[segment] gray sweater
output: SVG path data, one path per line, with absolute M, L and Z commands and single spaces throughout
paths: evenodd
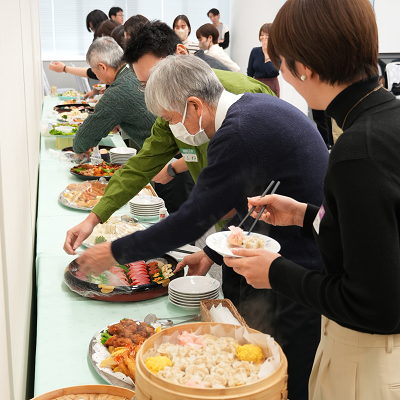
M 113 128 L 119 125 L 123 130 L 138 146 L 142 147 L 144 140 L 151 135 L 151 128 L 155 121 L 156 117 L 147 110 L 144 99 L 144 93 L 138 91 L 139 82 L 133 70 L 127 67 L 122 67 L 117 74 L 114 82 L 108 87 L 103 96 L 96 106 L 94 114 L 90 115 L 79 128 L 73 142 L 73 148 L 74 152 L 79 154 L 84 152 L 97 145 L 102 138 L 106 137 Z

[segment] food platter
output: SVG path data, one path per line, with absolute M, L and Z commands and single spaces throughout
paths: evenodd
M 151 299 L 163 296 L 168 293 L 168 286 L 169 282 L 184 275 L 184 271 L 180 270 L 178 273 L 173 275 L 169 278 L 158 283 L 156 282 L 132 286 L 113 286 L 89 282 L 79 279 L 76 275 L 79 267 L 75 259 L 66 267 L 64 274 L 64 279 L 68 287 L 73 291 L 84 297 L 88 297 L 96 300 L 118 302 L 139 301 Z M 168 254 L 165 254 L 160 257 L 155 258 L 152 260 L 166 260 L 172 267 L 172 271 L 174 271 L 178 263 L 177 259 Z
M 65 123 L 57 123 L 49 124 L 49 135 L 55 137 L 74 137 L 78 128 L 80 124 L 81 123 L 75 123 L 71 124 L 67 122 L 63 122 Z M 51 130 L 50 126 L 52 126 Z M 50 132 L 54 131 L 54 133 Z
M 133 233 L 141 230 L 145 230 L 145 227 L 139 223 L 122 221 L 121 217 L 115 216 L 111 216 L 104 224 L 99 224 L 94 228 L 92 233 L 82 242 L 82 245 L 89 248 L 95 246 L 96 242 L 96 238 L 98 240 L 110 242 Z
M 98 366 L 98 363 L 96 362 L 96 358 L 100 358 L 103 354 L 103 350 L 104 352 L 108 351 L 101 348 L 104 347 L 100 342 L 101 334 L 108 330 L 108 326 L 106 326 L 95 333 L 90 341 L 89 346 L 89 358 L 93 367 L 98 374 L 108 383 L 112 385 L 134 390 L 136 386 L 129 381 L 131 380 L 121 373 L 108 373 Z M 119 322 L 115 322 L 108 325 L 114 325 Z M 141 322 L 144 320 L 135 320 Z
M 77 103 L 79 104 L 74 103 L 76 104 L 66 104 L 56 105 L 53 110 L 59 113 L 68 112 L 76 109 L 81 110 L 88 113 L 93 113 L 95 109 L 88 104 L 83 104 Z
M 115 172 L 123 167 L 122 165 L 114 164 L 107 164 L 104 160 L 99 164 L 80 164 L 75 166 L 70 169 L 70 173 L 78 178 L 82 180 L 96 180 L 102 177 L 106 179 L 106 180 L 110 180 Z M 84 174 L 78 172 L 87 172 Z M 92 171 L 93 174 L 88 174 Z M 103 173 L 105 175 L 99 175 Z
M 83 98 L 84 94 L 84 93 L 76 91 L 77 90 L 70 90 L 68 91 L 58 95 L 58 98 L 62 100 L 76 100 L 78 92 L 81 98 Z
M 79 183 L 73 183 L 67 186 L 60 194 L 58 198 L 61 204 L 70 208 L 81 210 L 88 211 L 92 210 L 99 201 L 105 190 L 107 184 L 105 179 L 100 178 L 97 184 L 96 181 L 86 181 Z

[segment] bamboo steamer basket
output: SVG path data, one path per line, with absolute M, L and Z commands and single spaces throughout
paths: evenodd
M 243 400 L 258 400 L 262 399 L 275 400 L 282 400 L 287 399 L 287 359 L 280 347 L 281 362 L 276 371 L 268 377 L 251 384 L 230 388 L 221 389 L 205 388 L 197 388 L 180 385 L 169 382 L 155 375 L 145 366 L 144 355 L 149 349 L 153 348 L 156 340 L 163 335 L 169 335 L 178 330 L 183 330 L 195 331 L 202 326 L 204 334 L 210 331 L 211 326 L 220 325 L 225 326 L 226 332 L 232 329 L 233 325 L 208 322 L 202 322 L 200 323 L 193 323 L 172 327 L 160 332 L 146 340 L 137 355 L 136 360 L 135 388 L 136 392 L 136 400 L 234 400 L 238 399 Z M 258 331 L 248 328 L 249 332 L 254 333 L 258 333 Z
M 134 391 L 124 388 L 114 386 L 106 385 L 79 385 L 81 386 L 76 386 L 59 389 L 43 394 L 32 399 L 33 400 L 53 400 L 61 396 L 69 395 L 76 394 L 74 395 L 85 394 L 107 394 L 111 395 L 124 397 L 129 400 L 135 395 Z

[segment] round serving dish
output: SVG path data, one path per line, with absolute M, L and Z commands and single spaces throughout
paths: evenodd
M 74 259 L 65 270 L 64 275 L 64 279 L 68 287 L 73 291 L 81 295 L 81 296 L 91 298 L 96 300 L 118 302 L 139 301 L 151 299 L 163 296 L 168 293 L 168 286 L 169 282 L 184 275 L 184 271 L 182 270 L 162 282 L 164 283 L 152 283 L 134 286 L 112 286 L 92 283 L 90 282 L 84 281 L 76 277 L 75 274 L 78 269 L 78 265 Z M 151 260 L 159 259 L 163 259 L 172 265 L 172 270 L 174 271 L 178 263 L 177 259 L 168 254 L 165 254 L 160 257 L 154 258 Z

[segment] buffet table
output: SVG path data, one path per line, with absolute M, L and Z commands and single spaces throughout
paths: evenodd
M 85 384 L 103 384 L 107 383 L 95 372 L 88 357 L 88 349 L 91 338 L 100 329 L 123 318 L 142 319 L 150 312 L 162 317 L 171 317 L 193 313 L 170 304 L 166 296 L 141 302 L 114 303 L 98 301 L 85 298 L 71 291 L 63 281 L 64 270 L 76 256 L 69 256 L 62 250 L 67 230 L 81 222 L 89 212 L 69 209 L 58 202 L 58 197 L 68 184 L 81 181 L 69 173 L 69 167 L 52 156 L 49 149 L 56 149 L 56 138 L 42 136 L 38 191 L 36 263 L 37 283 L 37 334 L 35 380 L 35 396 L 59 388 Z M 42 122 L 55 122 L 51 117 L 50 112 L 59 99 L 48 98 L 44 99 Z M 126 146 L 119 135 L 111 135 L 101 141 L 101 144 L 119 147 Z M 126 205 L 115 214 L 120 215 L 130 213 Z

